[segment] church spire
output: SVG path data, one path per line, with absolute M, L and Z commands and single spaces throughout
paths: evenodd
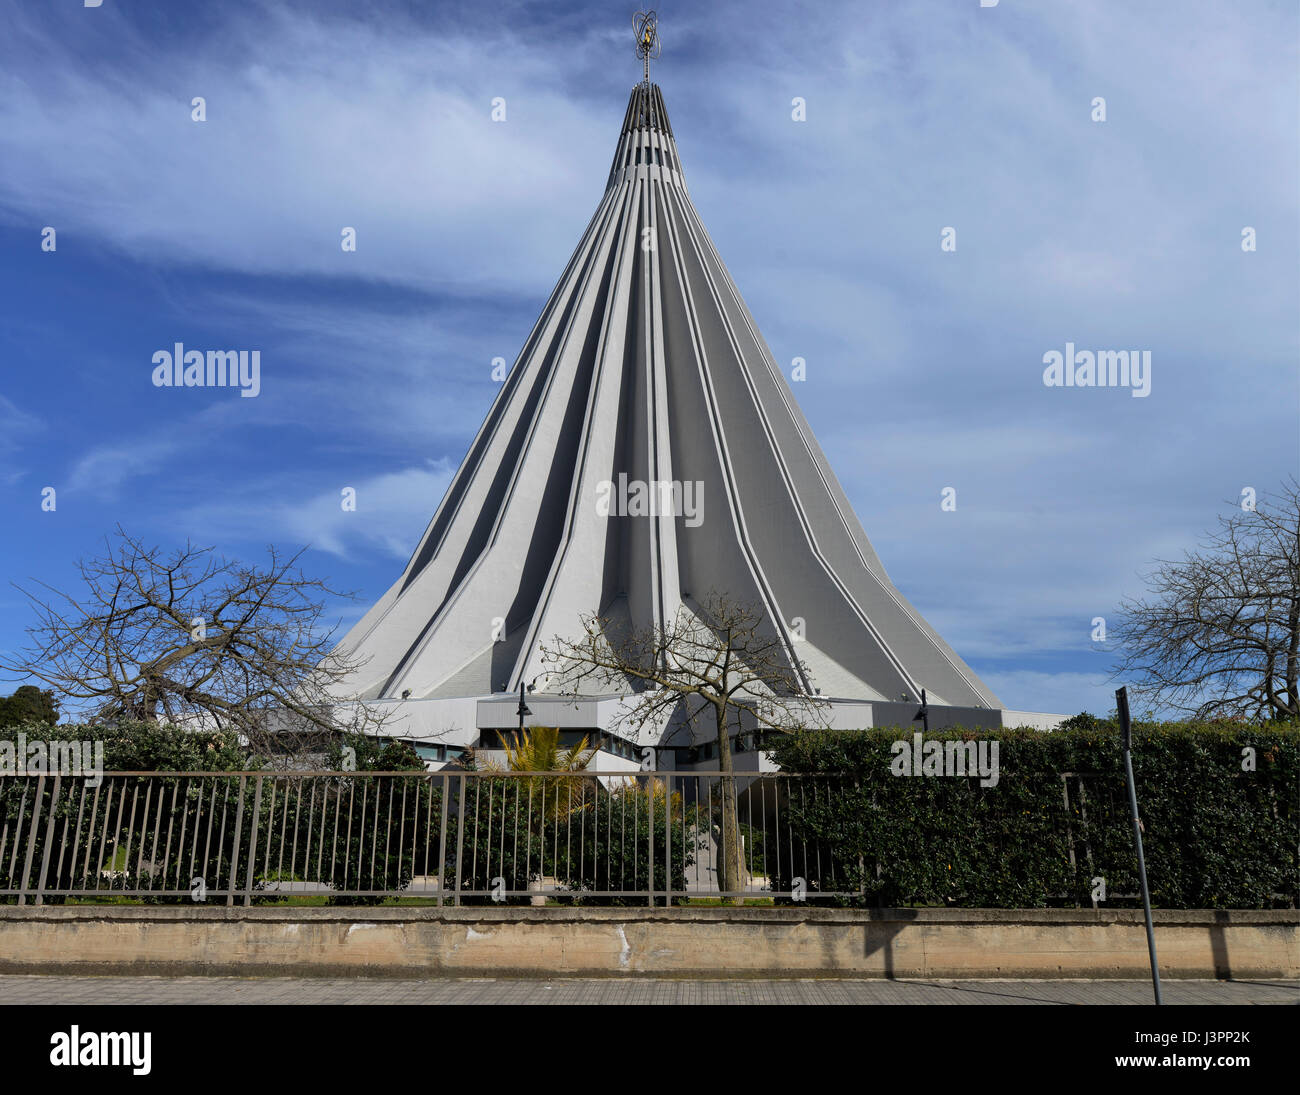
M 637 42 L 637 56 L 644 61 L 644 83 L 649 86 L 649 64 L 652 57 L 658 58 L 660 51 L 660 43 L 657 30 L 657 13 L 653 10 L 647 12 L 638 12 L 634 17 L 634 25 Z
M 668 625 L 712 592 L 763 611 L 765 635 L 789 653 L 790 665 L 807 693 L 886 705 L 878 718 L 900 718 L 899 697 L 926 694 L 929 707 L 1001 708 L 999 700 L 903 597 L 888 577 L 689 197 L 660 89 L 648 80 L 648 58 L 659 51 L 654 12 L 634 22 L 646 80 L 634 85 L 605 193 L 402 576 L 342 641 L 360 667 L 336 686 L 339 695 L 445 701 L 451 706 L 422 708 L 427 719 L 468 720 L 472 700 L 518 689 L 547 675 L 542 643 L 582 632 L 584 618 L 596 612 L 620 635 Z M 858 706 L 844 717 L 872 717 Z

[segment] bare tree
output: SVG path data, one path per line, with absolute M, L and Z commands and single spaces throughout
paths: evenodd
M 672 621 L 660 626 L 638 630 L 621 629 L 614 621 L 594 615 L 583 617 L 584 633 L 576 639 L 556 639 L 542 647 L 544 660 L 557 666 L 549 687 L 580 694 L 631 690 L 633 695 L 619 721 L 636 729 L 661 728 L 679 713 L 692 727 L 697 717 L 713 717 L 719 761 L 722 823 L 719 844 L 721 890 L 735 894 L 742 886 L 742 856 L 729 725 L 739 727 L 742 710 L 762 728 L 785 731 L 824 722 L 825 701 L 805 693 L 806 670 L 762 611 L 720 594 L 712 594 L 692 609 L 683 606 Z
M 1273 495 L 1260 497 L 1253 505 L 1234 505 L 1198 550 L 1187 552 L 1182 560 L 1161 560 L 1147 578 L 1150 596 L 1124 600 L 1116 633 L 1123 653 L 1114 676 L 1137 675 L 1135 690 L 1156 703 L 1201 718 L 1224 716 L 1287 720 L 1300 715 L 1300 486 L 1291 478 Z
M 135 720 L 192 723 L 237 730 L 259 746 L 275 740 L 283 751 L 321 733 L 374 731 L 381 720 L 363 704 L 341 702 L 332 690 L 356 665 L 333 649 L 333 629 L 322 629 L 323 596 L 349 596 L 302 574 L 297 565 L 302 552 L 285 557 L 272 546 L 266 567 L 247 565 L 216 555 L 214 549 L 190 544 L 170 554 L 146 545 L 117 526 L 103 556 L 77 564 L 87 592 L 80 599 L 39 582 L 40 593 L 18 587 L 33 605 L 38 622 L 26 630 L 32 644 L 11 657 L 0 657 L 0 671 L 37 678 L 97 721 Z

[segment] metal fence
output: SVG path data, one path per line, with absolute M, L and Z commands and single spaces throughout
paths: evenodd
M 65 898 L 135 898 L 253 904 L 314 895 L 359 903 L 396 896 L 448 903 L 579 901 L 664 903 L 683 897 L 791 896 L 774 890 L 767 873 L 834 886 L 835 866 L 830 853 L 799 840 L 781 815 L 790 803 L 830 793 L 822 780 L 785 776 L 734 776 L 742 863 L 740 889 L 720 888 L 723 777 L 711 773 L 321 772 L 287 773 L 259 771 L 174 773 L 110 772 L 95 780 L 55 775 L 0 776 L 0 897 L 39 904 Z
M 1107 877 L 1111 899 L 1126 897 L 1131 849 L 1121 785 L 1111 776 L 1066 772 L 1021 778 L 1024 797 L 986 796 L 973 780 L 965 782 L 979 822 L 969 833 L 946 831 L 933 780 L 905 781 L 914 800 L 877 806 L 873 789 L 847 776 L 737 773 L 733 778 L 737 841 L 723 840 L 725 777 L 700 772 L 554 773 L 451 771 L 429 773 L 253 771 L 176 773 L 110 772 L 97 780 L 50 774 L 0 776 L 0 902 L 41 904 L 71 899 L 268 904 L 303 898 L 366 905 L 395 897 L 437 904 L 665 904 L 720 897 L 867 903 L 945 900 L 1002 901 L 1037 903 L 1087 904 L 1096 875 Z M 726 847 L 737 847 L 738 870 L 725 871 Z M 1016 889 L 1030 875 L 1037 891 Z

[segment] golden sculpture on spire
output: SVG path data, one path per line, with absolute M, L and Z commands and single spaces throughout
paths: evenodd
M 651 57 L 658 57 L 660 53 L 660 43 L 657 28 L 657 13 L 653 10 L 646 12 L 638 12 L 634 17 L 634 26 L 637 42 L 637 55 L 644 61 L 644 82 L 649 84 L 649 64 Z

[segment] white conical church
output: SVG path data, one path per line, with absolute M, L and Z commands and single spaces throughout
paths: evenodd
M 932 724 L 1003 725 L 1002 703 L 892 585 L 692 203 L 660 88 L 646 79 L 631 94 L 603 198 L 403 574 L 343 640 L 342 648 L 365 664 L 343 687 L 368 703 L 397 706 L 390 732 L 428 743 L 440 760 L 447 745 L 475 745 L 484 733 L 517 726 L 517 692 L 526 684 L 532 724 L 607 732 L 619 703 L 616 697 L 548 696 L 540 647 L 555 637 L 578 634 L 582 614 L 598 613 L 638 628 L 667 620 L 711 591 L 762 607 L 805 665 L 807 690 L 832 699 L 835 725 L 858 726 L 909 721 L 925 688 Z M 632 742 L 604 733 L 606 752 L 630 757 Z M 1044 722 L 1017 712 L 1015 724 Z

